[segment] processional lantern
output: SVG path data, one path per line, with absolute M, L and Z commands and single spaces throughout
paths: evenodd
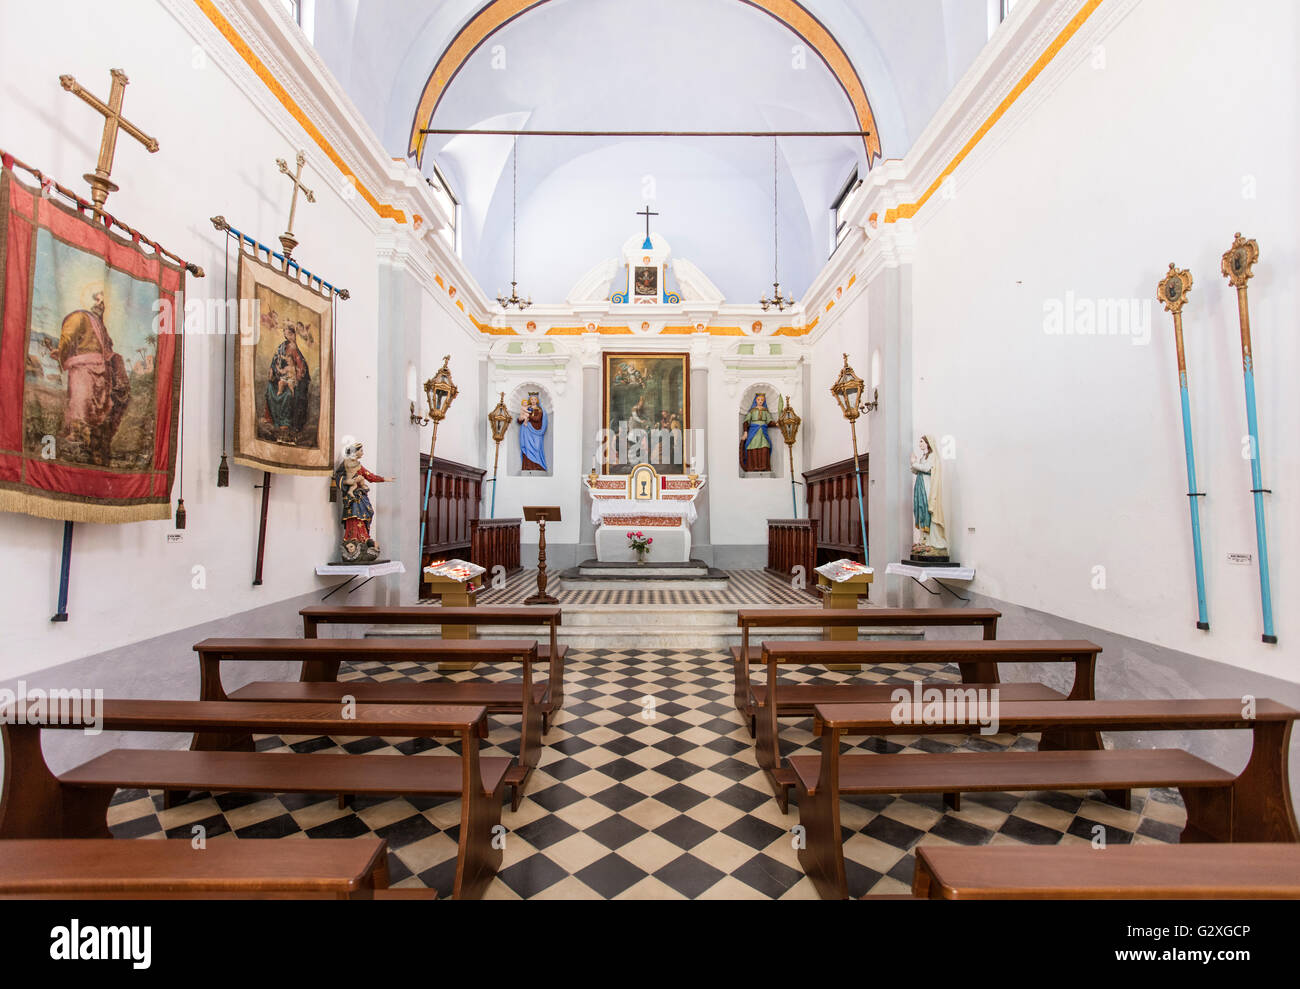
M 495 496 L 500 444 L 504 439 L 513 417 L 504 402 L 504 392 L 500 392 L 500 399 L 494 409 L 489 413 L 488 418 L 495 446 L 490 517 L 495 518 Z
M 798 517 L 795 474 L 793 455 L 793 448 L 802 419 L 795 412 L 788 396 L 785 395 L 783 407 L 776 421 L 788 450 L 792 493 L 792 505 L 794 512 L 794 518 Z
M 856 436 L 856 421 L 863 411 L 874 411 L 878 405 L 877 392 L 873 391 L 873 401 L 863 404 L 863 383 L 848 363 L 847 353 L 843 353 L 844 363 L 837 379 L 830 389 L 851 427 L 855 478 L 863 542 L 863 565 L 869 565 L 866 531 L 866 521 L 861 482 L 861 474 Z
M 445 355 L 443 363 L 438 372 L 424 383 L 429 420 L 433 426 L 429 456 L 429 467 L 426 477 L 426 483 L 421 518 L 420 541 L 420 551 L 423 555 L 433 472 L 433 463 L 436 444 L 438 426 L 446 416 L 452 402 L 458 394 L 458 389 L 452 379 L 449 369 L 449 355 Z

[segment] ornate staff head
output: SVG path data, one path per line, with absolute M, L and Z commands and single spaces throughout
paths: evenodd
M 1168 275 L 1157 284 L 1157 295 L 1167 311 L 1176 314 L 1180 314 L 1193 283 L 1192 277 L 1187 269 L 1176 269 L 1176 264 L 1170 262 Z
M 1221 270 L 1232 286 L 1239 289 L 1246 287 L 1246 283 L 1253 275 L 1253 266 L 1260 258 L 1257 242 L 1253 239 L 1244 239 L 1240 232 L 1236 232 L 1233 244 L 1223 256 Z

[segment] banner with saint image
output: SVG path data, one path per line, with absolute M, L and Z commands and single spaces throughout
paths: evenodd
M 0 510 L 76 522 L 118 523 L 169 518 L 178 439 L 183 342 L 176 320 L 178 300 L 183 300 L 185 269 L 107 229 L 104 224 L 21 182 L 9 168 L 0 169 Z
M 271 472 L 327 476 L 333 472 L 334 418 L 333 303 L 326 289 L 325 295 L 241 250 L 238 271 L 238 293 L 242 331 L 235 349 L 235 418 L 233 459 L 240 464 Z

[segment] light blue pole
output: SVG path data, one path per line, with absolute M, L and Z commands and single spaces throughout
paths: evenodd
M 863 542 L 863 566 L 869 566 L 866 519 L 862 493 L 861 478 L 856 438 L 856 423 L 854 419 L 851 423 L 853 442 L 855 485 L 857 492 L 857 498 L 859 506 L 860 519 Z
M 1251 470 L 1263 625 L 1262 641 L 1271 644 L 1277 643 L 1273 619 L 1264 503 L 1263 496 L 1265 492 L 1262 479 L 1254 374 L 1247 291 L 1247 283 L 1259 258 L 1258 244 L 1252 239 L 1245 239 L 1238 231 L 1232 245 L 1222 258 L 1222 272 L 1237 292 Z
M 433 469 L 433 453 L 436 447 L 436 436 L 438 424 L 435 420 L 433 426 L 429 462 L 429 469 L 426 475 L 426 484 L 423 501 L 418 551 L 422 559 L 424 551 L 428 508 L 431 492 L 431 485 Z
M 1188 269 L 1179 270 L 1171 261 L 1167 275 L 1157 286 L 1158 296 L 1173 317 L 1182 420 L 1184 437 L 1189 506 L 1192 530 L 1198 609 L 1197 629 L 1209 630 L 1198 497 L 1203 497 L 1197 486 L 1191 416 L 1182 324 L 1182 309 L 1192 286 L 1192 278 Z
M 495 474 L 492 480 L 492 493 L 490 511 L 490 518 L 495 519 L 495 496 L 497 481 Z
M 1194 450 L 1192 437 L 1190 405 L 1186 371 L 1180 368 L 1180 381 L 1181 403 L 1186 459 L 1187 479 L 1193 542 L 1198 607 L 1197 629 L 1209 630 L 1199 507 L 1198 499 L 1201 495 L 1197 488 Z M 1179 352 L 1181 358 L 1181 329 L 1179 335 L 1180 339 Z
M 1253 365 L 1247 336 L 1245 340 L 1247 349 L 1244 355 L 1244 375 L 1248 430 L 1250 441 L 1252 489 L 1259 563 L 1259 576 L 1264 630 L 1262 638 L 1264 642 L 1273 644 L 1277 643 L 1272 612 L 1268 554 L 1259 445 Z M 1248 327 L 1244 327 L 1242 333 L 1248 333 Z

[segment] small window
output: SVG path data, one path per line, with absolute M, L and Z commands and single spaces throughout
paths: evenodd
M 852 173 L 834 200 L 831 207 L 831 235 L 830 254 L 833 254 L 848 233 L 848 227 L 845 217 L 850 206 L 855 202 L 862 183 L 859 177 L 858 169 L 855 167 Z
M 451 228 L 442 232 L 452 250 L 459 256 L 461 252 L 460 217 L 460 204 L 444 174 L 434 162 L 433 166 L 434 176 L 426 179 L 437 200 L 441 203 L 451 220 Z
M 280 0 L 283 6 L 291 19 L 300 27 L 302 27 L 302 0 Z

